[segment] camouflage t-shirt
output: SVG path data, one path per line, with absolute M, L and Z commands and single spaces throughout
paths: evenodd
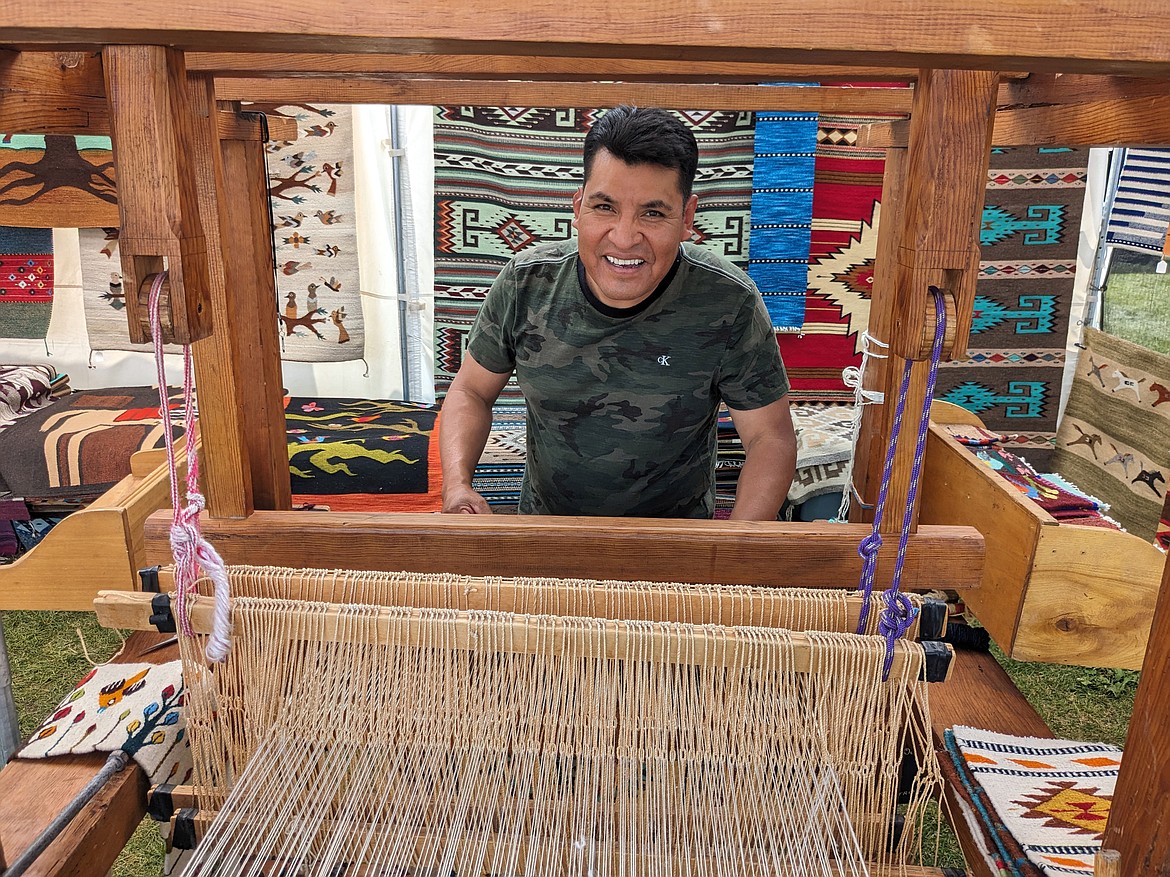
M 758 291 L 745 273 L 701 248 L 683 243 L 677 262 L 652 296 L 631 309 L 608 308 L 588 291 L 577 255 L 576 240 L 541 245 L 513 260 L 497 277 L 470 332 L 467 349 L 480 365 L 495 373 L 515 372 L 527 404 L 527 459 L 519 510 L 528 514 L 664 517 L 712 517 L 717 413 L 720 399 L 733 409 L 752 410 L 779 400 L 790 388 L 770 320 Z

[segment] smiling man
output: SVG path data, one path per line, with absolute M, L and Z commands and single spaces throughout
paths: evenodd
M 746 450 L 732 518 L 774 520 L 795 474 L 796 443 L 787 401 L 788 381 L 766 309 L 752 281 L 731 263 L 690 243 L 698 197 L 691 192 L 699 158 L 695 138 L 684 124 L 665 110 L 623 107 L 608 110 L 586 135 L 583 185 L 572 198 L 577 239 L 539 245 L 513 259 L 498 276 L 472 328 L 460 369 L 444 401 L 440 435 L 445 512 L 488 513 L 491 509 L 470 483 L 490 430 L 491 408 L 514 369 L 527 404 L 527 458 L 519 511 L 528 514 L 664 517 L 713 517 L 717 412 L 725 401 Z

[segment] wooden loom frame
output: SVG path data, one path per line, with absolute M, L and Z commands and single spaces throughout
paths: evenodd
M 198 383 L 217 404 L 203 406 L 210 536 L 235 561 L 278 558 L 272 526 L 299 531 L 288 511 L 276 346 L 263 317 L 271 302 L 262 162 L 256 140 L 226 140 L 213 130 L 248 125 L 231 102 L 220 106 L 220 125 L 206 124 L 216 100 L 306 98 L 316 86 L 331 98 L 430 103 L 474 94 L 477 103 L 611 104 L 643 95 L 693 106 L 764 109 L 765 94 L 787 109 L 798 96 L 775 89 L 752 91 L 742 84 L 800 75 L 777 61 L 805 63 L 811 77 L 896 78 L 919 66 L 910 122 L 869 132 L 870 142 L 891 145 L 883 223 L 872 320 L 874 334 L 891 341 L 897 356 L 922 359 L 928 283 L 947 289 L 957 324 L 947 352 L 961 356 L 970 319 L 973 233 L 990 142 L 1084 144 L 1168 143 L 1170 51 L 1135 0 L 1110 0 L 1088 12 L 1071 5 L 1058 33 L 1046 26 L 1053 4 L 1029 0 L 981 4 L 938 0 L 928 9 L 911 0 L 886 0 L 878 11 L 862 0 L 848 0 L 823 9 L 792 1 L 727 0 L 714 9 L 604 0 L 585 9 L 538 2 L 484 13 L 465 3 L 404 5 L 388 15 L 359 2 L 306 4 L 289 27 L 269 22 L 270 4 L 254 0 L 222 4 L 140 2 L 69 11 L 42 0 L 3 12 L 3 39 L 14 49 L 104 50 L 103 90 L 75 91 L 59 80 L 2 94 L 0 128 L 21 117 L 35 130 L 95 131 L 106 105 L 120 172 L 121 219 L 131 279 L 141 282 L 168 259 L 173 272 L 170 329 L 179 339 L 196 339 Z M 1170 762 L 1151 736 L 1164 725 L 1170 694 L 1166 666 L 1170 605 L 1159 607 L 1107 844 L 1121 848 L 1126 874 L 1157 873 L 1170 863 L 1170 845 L 1157 806 L 1170 788 Z M 812 569 L 832 563 L 843 576 L 862 528 L 851 524 L 823 534 L 771 524 L 666 532 L 645 523 L 566 521 L 564 527 L 595 536 L 616 530 L 625 557 L 656 547 L 674 558 L 656 577 L 688 577 L 719 534 L 739 550 L 751 538 L 761 565 L 796 556 Z M 459 521 L 414 522 L 342 516 L 328 526 L 361 561 L 382 556 L 407 523 L 420 528 L 410 545 L 436 562 L 446 560 L 464 528 Z M 950 568 L 973 584 L 981 572 L 974 532 L 921 527 L 911 554 L 923 569 L 946 542 Z M 862 495 L 872 496 L 889 413 L 868 410 L 857 455 Z M 564 531 L 553 544 L 529 521 L 508 528 L 554 550 L 576 550 Z M 854 35 L 850 49 L 837 46 L 841 27 L 876 14 L 882 27 Z M 892 501 L 895 508 L 906 496 L 908 447 L 899 450 Z M 607 567 L 588 551 L 577 552 L 601 576 L 628 576 L 615 554 Z M 166 522 L 157 518 L 148 525 L 147 549 L 159 555 Z M 344 84 L 310 75 L 348 51 L 331 70 L 353 74 Z M 20 80 L 9 72 L 25 56 L 0 57 L 0 86 Z M 897 368 L 874 369 L 873 388 L 891 390 Z M 818 89 L 842 112 L 859 96 Z M 220 237 L 217 226 L 230 215 L 247 233 Z M 997 70 L 1035 71 L 1027 80 L 1014 75 L 997 89 Z M 228 317 L 207 336 L 209 305 Z M 912 394 L 921 402 L 924 369 L 916 366 Z M 192 167 L 184 153 L 194 143 L 203 159 Z M 1143 801 L 1140 782 L 1152 783 L 1158 798 Z M 142 337 L 142 324 L 131 305 L 131 334 Z M 593 79 L 645 80 L 636 85 L 605 85 Z M 131 132 L 149 129 L 155 150 Z M 147 192 L 134 187 L 142 178 L 158 183 Z M 89 98 L 63 108 L 61 97 Z M 995 112 L 996 105 L 1033 105 Z

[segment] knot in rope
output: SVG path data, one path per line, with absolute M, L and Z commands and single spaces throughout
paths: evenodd
M 859 544 L 858 549 L 858 554 L 867 562 L 875 558 L 882 546 L 883 542 L 881 535 L 875 531 L 863 538 Z
M 884 595 L 886 599 L 886 606 L 879 617 L 879 632 L 891 641 L 900 638 L 908 632 L 917 613 L 909 598 L 903 593 L 891 590 L 887 590 Z

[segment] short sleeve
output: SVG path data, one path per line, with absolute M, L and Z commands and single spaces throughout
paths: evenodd
M 751 410 L 763 407 L 782 398 L 791 389 L 771 320 L 759 293 L 750 296 L 741 307 L 734 326 L 727 353 L 721 365 L 717 385 L 720 397 L 732 410 Z
M 515 366 L 515 336 L 514 332 L 517 290 L 513 265 L 509 263 L 500 273 L 492 285 L 474 321 L 468 336 L 466 349 L 484 369 L 499 374 L 511 373 Z

